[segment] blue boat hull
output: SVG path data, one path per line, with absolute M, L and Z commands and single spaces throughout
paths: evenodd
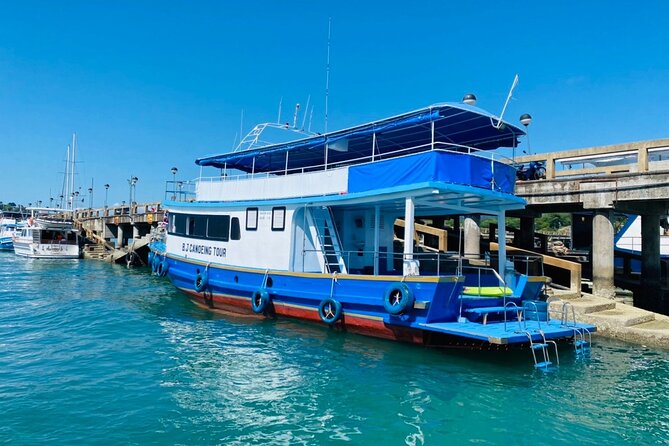
M 13 238 L 11 237 L 1 237 L 0 240 L 0 250 L 4 250 L 13 251 Z
M 462 319 L 463 301 L 461 295 L 465 281 L 461 276 L 434 277 L 426 276 L 407 277 L 395 276 L 336 275 L 274 271 L 219 265 L 213 265 L 178 257 L 166 257 L 159 252 L 154 252 L 152 266 L 155 272 L 167 276 L 176 287 L 209 309 L 238 314 L 255 314 L 252 300 L 255 293 L 266 291 L 272 304 L 260 313 L 265 317 L 283 316 L 325 324 L 318 309 L 325 299 L 333 299 L 341 304 L 341 317 L 331 326 L 347 331 L 381 338 L 435 346 L 457 346 L 475 348 L 522 346 L 547 339 L 572 340 L 575 336 L 575 328 L 595 331 L 595 327 L 580 324 L 567 326 L 559 321 L 515 320 L 516 311 L 508 311 L 508 316 L 497 314 L 483 321 L 474 317 Z M 414 299 L 413 305 L 401 314 L 390 314 L 384 304 L 388 291 L 403 283 L 410 289 Z

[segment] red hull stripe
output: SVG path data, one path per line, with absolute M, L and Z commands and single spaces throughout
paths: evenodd
M 336 323 L 336 327 L 344 328 L 348 331 L 355 333 L 392 340 L 399 340 L 417 343 L 423 343 L 422 331 L 418 330 L 387 326 L 384 322 L 382 317 L 356 313 L 344 312 L 342 320 Z M 244 315 L 254 314 L 251 307 L 250 298 L 226 294 L 198 293 L 191 289 L 180 288 L 181 291 L 196 299 L 200 305 L 211 307 L 211 303 L 214 303 L 214 310 L 218 309 Z M 278 302 L 273 302 L 276 315 L 311 321 L 321 322 L 317 307 Z

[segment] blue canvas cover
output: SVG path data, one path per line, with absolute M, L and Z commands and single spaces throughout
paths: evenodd
M 440 182 L 471 186 L 510 194 L 514 192 L 515 176 L 515 169 L 508 165 L 483 158 L 462 153 L 432 151 L 413 156 L 387 160 L 370 164 L 351 166 L 349 170 L 349 193 L 361 192 L 378 189 L 384 189 L 426 182 Z

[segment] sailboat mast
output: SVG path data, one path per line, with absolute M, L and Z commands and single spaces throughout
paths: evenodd
M 76 133 L 73 133 L 72 146 L 71 169 L 71 188 L 72 194 L 76 193 L 75 192 L 75 167 L 76 159 L 75 155 L 76 151 Z M 72 212 L 75 208 L 74 196 L 73 196 L 72 203 Z
M 64 179 L 65 184 L 64 193 L 64 202 L 62 197 L 61 200 L 61 206 L 64 210 L 69 208 L 68 203 L 70 203 L 69 175 L 70 155 L 70 144 L 67 145 L 66 160 Z

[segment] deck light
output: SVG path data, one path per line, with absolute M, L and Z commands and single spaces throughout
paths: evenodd
M 107 208 L 108 198 L 108 191 L 110 186 L 109 184 L 105 184 L 104 186 L 105 190 L 105 201 L 104 205 L 105 209 Z
M 524 125 L 526 129 L 526 133 L 528 146 L 527 154 L 531 156 L 531 148 L 530 141 L 529 132 L 527 128 L 532 121 L 532 118 L 530 114 L 524 113 L 526 114 L 521 115 L 519 119 L 522 125 Z M 515 159 L 515 154 L 514 156 L 514 161 Z
M 463 101 L 465 104 L 473 106 L 476 105 L 477 98 L 476 97 L 474 94 L 468 93 L 470 94 L 465 94 L 463 98 Z
M 174 190 L 174 188 L 176 184 L 176 175 L 178 172 L 178 168 L 176 167 L 172 167 L 170 170 L 173 176 L 173 182 L 172 187 Z M 175 191 L 173 190 L 173 194 L 171 197 L 172 200 L 176 200 Z

